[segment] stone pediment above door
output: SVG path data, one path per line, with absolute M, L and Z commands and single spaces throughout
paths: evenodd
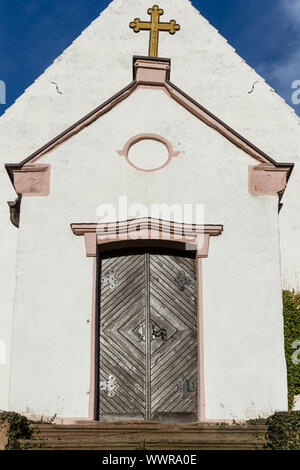
M 206 224 L 203 225 L 180 223 L 147 217 L 139 219 L 100 224 L 96 224 L 75 223 L 71 224 L 71 229 L 75 236 L 84 236 L 86 257 L 96 257 L 97 253 L 97 248 L 108 246 L 114 248 L 114 245 L 120 243 L 125 245 L 131 242 L 135 243 L 140 241 L 143 243 L 148 240 L 161 244 L 165 242 L 170 246 L 181 245 L 188 245 L 192 251 L 196 251 L 199 258 L 206 258 L 208 255 L 210 241 L 210 237 L 216 237 L 222 234 L 223 230 L 223 226 Z M 112 287 L 116 279 L 112 277 Z M 183 285 L 182 280 L 178 279 L 179 284 Z

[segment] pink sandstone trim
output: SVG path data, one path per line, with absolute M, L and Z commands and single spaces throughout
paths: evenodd
M 84 234 L 85 243 L 86 255 L 88 257 L 95 257 L 96 255 L 97 241 L 97 237 L 96 232 L 93 233 L 87 232 L 85 233 Z
M 137 83 L 135 81 L 112 97 L 72 126 L 31 155 L 20 163 L 18 169 L 30 163 L 34 163 L 42 157 L 61 145 L 72 137 L 104 115 L 133 93 L 138 87 Z M 7 168 L 13 167 L 13 164 L 6 164 Z
M 135 136 L 128 140 L 124 146 L 123 150 L 117 151 L 120 156 L 124 156 L 127 162 L 133 167 L 138 170 L 147 172 L 151 172 L 155 171 L 160 170 L 167 166 L 170 162 L 173 157 L 177 157 L 180 153 L 179 151 L 174 151 L 172 144 L 168 140 L 161 136 L 156 134 L 144 133 L 146 134 L 140 134 Z M 142 140 L 151 140 L 159 142 L 163 144 L 167 148 L 168 152 L 168 158 L 165 163 L 158 167 L 151 169 L 144 169 L 137 166 L 132 163 L 129 158 L 129 152 L 131 147 Z
M 204 357 L 204 335 L 203 328 L 204 324 L 203 317 L 203 294 L 202 261 L 202 253 L 197 253 L 196 260 L 196 268 L 197 290 L 198 297 L 197 298 L 198 332 L 197 330 L 198 338 L 198 362 L 199 366 L 198 371 L 198 421 L 201 422 L 205 421 L 205 379 L 204 368 L 205 364 Z
M 221 234 L 223 227 L 222 225 L 216 225 L 208 224 L 200 225 L 190 224 L 151 218 L 142 218 L 138 219 L 133 219 L 125 221 L 120 221 L 108 223 L 103 223 L 99 224 L 95 223 L 85 224 L 86 223 L 71 224 L 72 230 L 74 234 L 79 236 L 88 233 L 101 233 L 104 229 L 108 236 L 116 232 L 119 234 L 147 229 L 155 229 L 162 232 L 165 231 L 175 235 L 182 234 L 183 228 L 186 234 L 191 234 L 193 235 L 203 233 L 207 233 L 213 236 L 217 236 Z
M 72 126 L 19 164 L 6 164 L 7 170 L 11 178 L 14 171 L 22 169 L 27 164 L 32 163 L 50 152 L 83 129 L 91 124 L 124 100 L 138 89 L 146 87 L 164 89 L 169 97 L 173 99 L 204 123 L 218 132 L 235 145 L 260 163 L 264 163 L 270 168 L 277 168 L 286 173 L 286 182 L 294 165 L 290 164 L 278 164 L 263 152 L 245 139 L 179 89 L 168 80 L 170 64 L 169 60 L 154 60 L 137 58 L 134 62 L 135 78 L 133 82 Z M 261 193 L 266 194 L 265 189 Z
M 198 405 L 198 420 L 201 422 L 205 421 L 205 397 L 204 354 L 203 315 L 202 266 L 202 258 L 208 257 L 209 245 L 210 236 L 217 236 L 221 234 L 223 230 L 223 225 L 200 225 L 182 224 L 164 221 L 157 219 L 145 218 L 140 220 L 102 224 L 71 224 L 72 231 L 76 236 L 85 236 L 86 256 L 94 256 L 93 275 L 93 293 L 92 322 L 91 329 L 92 333 L 91 344 L 90 398 L 89 403 L 89 419 L 94 420 L 95 392 L 95 346 L 96 302 L 97 277 L 96 266 L 96 258 L 97 244 L 111 243 L 109 236 L 116 233 L 117 237 L 115 241 L 125 241 L 132 240 L 132 235 L 139 237 L 142 233 L 142 239 L 153 240 L 162 240 L 177 241 L 176 236 L 182 235 L 183 231 L 186 232 L 184 239 L 192 237 L 194 246 L 197 250 L 196 259 L 196 271 L 198 300 L 197 305 L 198 327 L 198 362 L 199 366 L 198 379 L 199 386 Z M 99 232 L 103 234 L 104 230 L 106 238 L 98 238 Z M 201 243 L 198 243 L 198 237 L 201 237 Z M 157 238 L 163 234 L 163 237 Z
M 197 252 L 198 257 L 207 257 L 208 255 L 210 236 L 217 236 L 221 234 L 223 230 L 222 225 L 199 225 L 183 224 L 148 218 L 144 218 L 129 221 L 103 224 L 71 224 L 71 228 L 74 234 L 78 236 L 84 236 L 85 240 L 86 256 L 91 258 L 96 256 L 97 245 L 103 245 L 109 243 L 132 240 L 164 240 L 184 243 L 189 245 L 193 245 Z
M 93 276 L 92 299 L 92 305 L 91 328 L 91 340 L 90 363 L 90 382 L 89 405 L 89 414 L 88 412 L 89 419 L 94 420 L 94 407 L 96 398 L 95 395 L 95 369 L 96 357 L 95 359 L 96 353 L 95 349 L 96 327 L 96 300 L 97 278 L 97 261 L 94 257 L 93 264 Z
M 13 183 L 17 194 L 24 196 L 48 196 L 50 189 L 50 165 L 34 165 L 30 164 L 22 167 L 21 169 L 13 171 Z
M 278 168 L 265 165 L 258 165 L 256 166 L 249 166 L 249 176 L 248 181 L 250 194 L 257 196 L 261 196 L 268 195 L 272 196 L 277 195 L 285 190 L 287 183 L 287 168 Z
M 153 85 L 151 86 L 159 85 L 163 85 L 166 81 L 167 77 L 167 73 L 170 69 L 170 64 L 165 62 L 152 61 L 140 59 L 135 62 L 134 66 L 136 70 L 136 80 L 138 84 L 145 85 Z
M 165 86 L 171 98 L 172 98 L 200 120 L 213 129 L 222 135 L 228 140 L 258 161 L 262 163 L 270 163 L 258 150 L 253 149 L 250 145 L 246 143 L 235 134 L 229 129 L 221 122 L 217 120 L 203 109 L 199 108 L 197 105 L 171 86 L 170 84 L 166 83 Z

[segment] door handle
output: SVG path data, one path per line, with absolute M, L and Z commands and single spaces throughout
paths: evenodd
M 151 320 L 151 340 L 156 340 L 154 339 L 160 338 L 164 342 L 168 339 L 167 337 L 167 333 L 166 329 L 162 328 L 161 328 L 157 325 Z M 140 341 L 145 341 L 145 322 L 141 322 L 133 331 L 138 337 Z
M 166 341 L 167 339 L 167 334 L 166 329 L 162 329 L 156 325 L 152 323 L 152 337 L 153 339 L 160 338 L 163 340 L 161 341 Z

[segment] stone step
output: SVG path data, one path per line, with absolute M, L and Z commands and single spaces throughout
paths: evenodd
M 82 433 L 89 433 L 99 435 L 108 433 L 119 434 L 147 432 L 156 433 L 196 433 L 213 433 L 215 432 L 228 434 L 229 433 L 240 433 L 244 434 L 256 432 L 265 432 L 265 426 L 259 425 L 247 425 L 205 424 L 173 425 L 154 423 L 139 425 L 135 423 L 94 423 L 92 424 L 61 425 L 37 424 L 30 425 L 34 434 L 39 434 L 43 436 L 46 436 L 59 433 L 65 434 Z
M 70 430 L 66 432 L 61 432 L 59 429 L 54 431 L 41 433 L 37 432 L 33 433 L 33 438 L 42 439 L 80 439 L 88 439 L 92 438 L 105 439 L 107 438 L 114 439 L 130 437 L 134 437 L 137 439 L 146 439 L 155 437 L 163 439 L 167 439 L 171 438 L 175 435 L 188 439 L 195 437 L 200 440 L 221 440 L 230 441 L 237 438 L 241 441 L 247 441 L 255 438 L 259 434 L 264 434 L 257 431 L 239 432 L 235 430 L 234 432 L 226 431 L 228 432 L 216 430 L 192 432 L 176 431 L 178 432 L 156 431 L 152 432 L 148 431 L 140 432 L 142 431 L 113 432 L 99 433 L 90 430 L 78 431 Z
M 261 425 L 249 425 L 243 424 L 235 425 L 203 423 L 181 424 L 168 424 L 148 422 L 128 422 L 120 423 L 80 422 L 76 424 L 70 425 L 46 424 L 35 424 L 31 425 L 33 433 L 31 440 L 21 442 L 27 449 L 73 449 L 90 450 L 94 449 L 113 450 L 147 449 L 152 450 L 176 450 L 227 449 L 244 450 L 261 448 L 264 443 L 266 427 Z
M 221 440 L 212 440 L 184 439 L 180 438 L 166 439 L 135 439 L 130 439 L 115 440 L 109 439 L 105 440 L 93 439 L 86 439 L 78 440 L 74 439 L 62 440 L 25 440 L 21 441 L 22 445 L 28 450 L 116 450 L 204 450 L 259 450 L 263 445 L 255 440 L 242 441 L 238 440 L 223 441 Z

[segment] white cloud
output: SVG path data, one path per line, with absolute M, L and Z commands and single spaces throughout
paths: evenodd
M 292 94 L 296 91 L 292 88 L 292 85 L 295 81 L 300 80 L 300 50 L 296 49 L 296 50 L 289 54 L 287 56 L 272 64 L 262 64 L 258 67 L 258 71 L 285 100 L 291 105 Z
M 290 21 L 294 23 L 298 23 L 300 20 L 300 0 L 280 0 L 281 2 L 281 7 L 282 11 L 286 14 Z
M 292 87 L 292 85 L 295 81 L 300 80 L 300 32 L 299 28 L 300 20 L 300 0 L 280 0 L 276 14 L 278 20 L 294 30 L 290 36 L 290 40 L 288 43 L 286 37 L 282 50 L 282 57 L 274 63 L 262 63 L 257 68 L 258 71 L 277 92 L 292 106 L 292 96 L 295 91 Z M 295 109 L 300 112 L 300 104 Z
M 300 49 L 296 49 L 287 56 L 276 62 L 270 66 L 270 71 L 273 78 L 279 83 L 283 86 L 288 86 L 295 80 L 300 79 Z

